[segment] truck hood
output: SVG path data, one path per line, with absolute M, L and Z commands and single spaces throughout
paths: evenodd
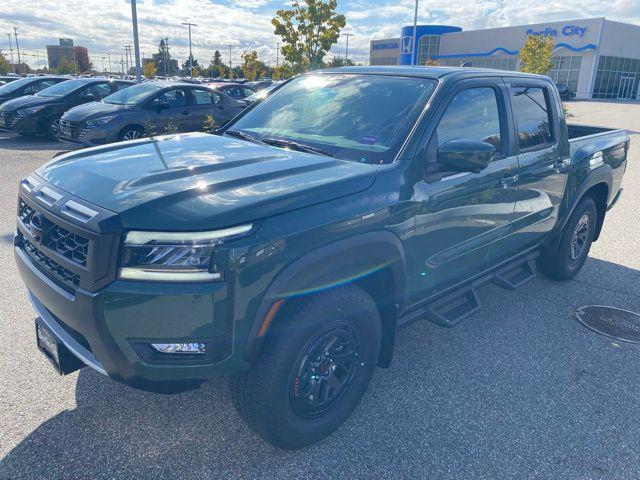
M 60 156 L 37 170 L 36 174 L 48 182 L 74 196 L 119 214 L 123 228 L 158 230 L 198 230 L 222 228 L 251 221 L 348 195 L 368 188 L 375 181 L 376 169 L 371 165 L 282 149 L 230 138 L 198 133 L 150 138 L 87 149 Z

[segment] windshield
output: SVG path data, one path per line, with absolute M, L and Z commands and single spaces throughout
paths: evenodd
M 16 80 L 0 87 L 0 95 L 12 93 L 16 91 L 22 87 L 30 84 L 37 80 L 33 78 L 25 78 L 18 80 Z
M 69 80 L 56 84 L 44 89 L 38 93 L 38 96 L 51 97 L 62 97 L 88 84 L 86 80 L 77 79 L 79 80 Z
M 393 160 L 409 130 L 414 123 L 435 88 L 436 81 L 424 78 L 357 74 L 308 74 L 293 80 L 275 92 L 231 126 L 229 131 L 251 135 L 255 140 L 287 140 L 314 147 L 338 158 L 373 163 L 389 163 Z
M 104 98 L 103 102 L 106 103 L 121 105 L 135 105 L 145 100 L 152 95 L 166 86 L 156 84 L 145 83 L 125 88 Z

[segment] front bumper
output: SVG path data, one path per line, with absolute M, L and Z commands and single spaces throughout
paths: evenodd
M 90 147 L 116 142 L 120 128 L 116 125 L 109 124 L 108 127 L 97 127 L 89 128 L 83 125 L 78 127 L 77 123 L 72 125 L 70 121 L 68 128 L 64 123 L 64 118 L 61 123 L 61 130 L 58 139 L 63 142 Z
M 239 369 L 233 350 L 233 333 L 229 297 L 226 284 L 183 284 L 159 285 L 146 282 L 132 282 L 116 281 L 95 293 L 78 289 L 72 293 L 62 288 L 41 269 L 28 252 L 17 244 L 14 248 L 15 260 L 20 274 L 29 290 L 29 296 L 38 316 L 70 351 L 87 366 L 115 380 L 140 389 L 169 393 L 195 388 L 217 373 L 231 373 Z M 149 347 L 149 343 L 164 342 L 188 342 L 197 341 L 206 343 L 208 352 L 205 357 L 158 354 Z

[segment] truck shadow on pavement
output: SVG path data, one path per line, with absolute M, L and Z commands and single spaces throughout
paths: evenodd
M 86 368 L 77 375 L 76 409 L 61 412 L 40 425 L 5 457 L 0 466 L 0 478 L 186 478 L 327 477 L 540 478 L 599 478 L 620 475 L 639 478 L 640 422 L 637 412 L 640 405 L 640 346 L 616 341 L 587 330 L 570 316 L 571 310 L 585 304 L 608 304 L 640 312 L 640 271 L 592 258 L 574 282 L 558 283 L 538 277 L 518 291 L 506 291 L 492 285 L 479 290 L 484 309 L 450 330 L 422 321 L 398 334 L 394 363 L 388 370 L 378 370 L 365 398 L 348 421 L 328 439 L 298 452 L 281 451 L 268 445 L 247 429 L 231 406 L 224 378 L 215 378 L 197 390 L 171 396 L 141 392 L 116 383 Z

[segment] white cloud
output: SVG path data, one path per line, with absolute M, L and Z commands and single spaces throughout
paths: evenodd
M 243 50 L 256 49 L 262 57 L 275 63 L 276 38 L 270 21 L 276 10 L 291 4 L 287 0 L 184 0 L 138 0 L 138 10 L 141 50 L 146 57 L 154 53 L 161 38 L 169 37 L 173 55 L 181 61 L 188 55 L 187 28 L 179 24 L 188 20 L 199 25 L 192 30 L 194 57 L 206 64 L 216 48 L 221 50 L 224 60 L 228 61 L 228 45 L 232 45 L 234 63 L 239 62 Z M 56 44 L 58 37 L 73 37 L 75 44 L 87 46 L 94 62 L 99 65 L 102 56 L 110 52 L 113 62 L 118 61 L 124 45 L 131 44 L 131 13 L 129 0 L 31 0 L 0 0 L 0 48 L 7 51 L 7 34 L 18 24 L 20 45 L 30 55 L 37 49 L 43 56 L 45 44 Z M 606 16 L 608 19 L 640 24 L 640 0 L 583 0 L 576 2 L 561 0 L 479 0 L 453 3 L 449 0 L 421 0 L 419 12 L 419 23 L 459 25 L 465 29 L 494 27 L 579 18 Z M 370 39 L 398 36 L 400 27 L 413 22 L 414 0 L 338 0 L 339 10 L 347 16 L 347 31 L 354 34 L 349 43 L 350 57 L 359 60 L 367 59 Z M 342 37 L 329 56 L 343 54 L 346 40 Z M 27 60 L 33 63 L 35 58 L 27 56 Z

